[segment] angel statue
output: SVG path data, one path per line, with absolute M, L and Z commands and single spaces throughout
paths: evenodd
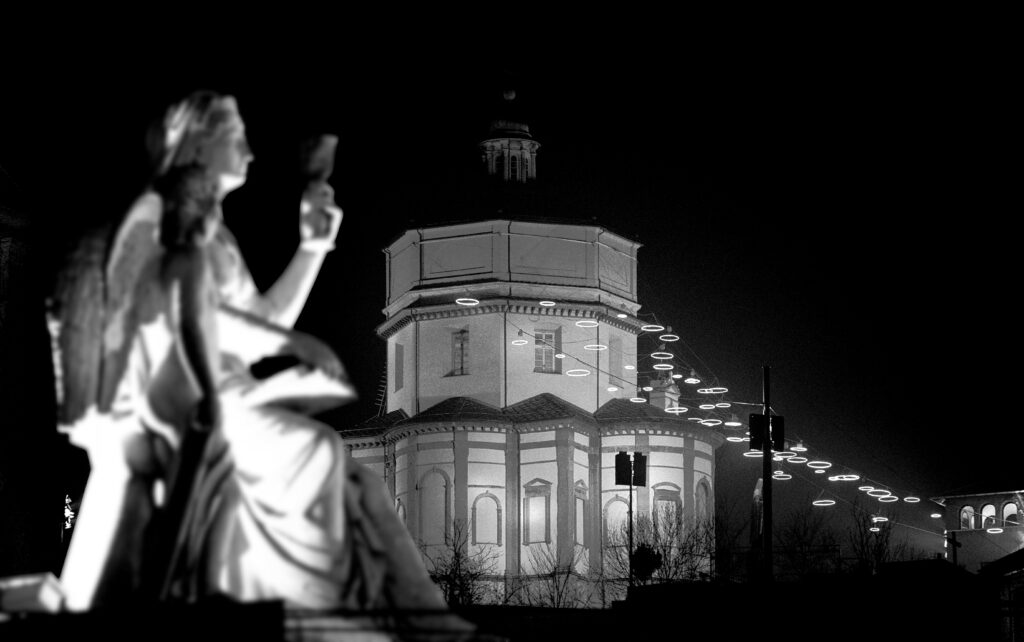
M 380 478 L 351 459 L 335 430 L 307 416 L 355 397 L 339 359 L 323 341 L 292 329 L 327 253 L 333 249 L 342 217 L 327 183 L 337 138 L 323 135 L 305 150 L 309 184 L 299 207 L 300 245 L 287 269 L 266 293 L 259 292 L 221 215 L 224 196 L 243 185 L 252 156 L 235 98 L 199 91 L 170 108 L 151 134 L 154 179 L 113 232 L 84 238 L 58 283 L 53 314 L 59 319 L 60 423 L 72 442 L 88 450 L 91 471 L 61 578 L 69 610 L 124 604 L 131 599 L 197 599 L 220 595 L 240 601 L 280 600 L 290 607 L 317 609 L 446 609 Z M 291 361 L 267 376 L 257 366 L 268 358 Z

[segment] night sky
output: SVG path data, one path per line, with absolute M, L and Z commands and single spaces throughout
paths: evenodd
M 236 67 L 163 63 L 143 72 L 119 66 L 113 53 L 35 69 L 6 80 L 0 110 L 0 162 L 18 188 L 12 198 L 52 235 L 52 251 L 86 225 L 121 215 L 145 182 L 143 139 L 146 123 L 171 101 L 201 87 L 236 95 L 256 157 L 246 186 L 226 200 L 225 213 L 261 286 L 283 268 L 297 242 L 294 146 L 301 135 L 323 129 L 342 136 L 333 183 L 345 215 L 337 251 L 329 257 L 298 326 L 328 339 L 345 362 L 363 399 L 328 418 L 341 428 L 372 416 L 386 351 L 373 330 L 384 318 L 384 247 L 407 228 L 458 220 L 523 216 L 597 224 L 639 242 L 640 317 L 671 326 L 690 349 L 682 360 L 730 389 L 729 399 L 760 403 L 762 365 L 772 366 L 772 406 L 816 455 L 887 485 L 902 496 L 1022 488 L 1012 401 L 1017 393 L 1016 235 L 1011 233 L 1011 158 L 1019 147 L 1018 102 L 1011 102 L 1006 62 L 993 50 L 903 33 L 886 36 L 743 47 L 722 42 L 713 50 L 686 44 L 656 52 L 637 50 L 494 60 L 474 54 L 389 56 L 378 50 L 354 56 L 244 58 Z M 510 107 L 523 116 L 540 142 L 537 185 L 526 196 L 504 202 L 482 188 L 477 145 L 495 114 Z M 725 444 L 719 456 L 719 492 L 746 503 L 762 464 L 738 456 L 745 445 Z M 801 502 L 818 489 L 796 479 L 777 492 L 778 502 Z M 503 105 L 502 90 L 516 90 L 514 103 Z

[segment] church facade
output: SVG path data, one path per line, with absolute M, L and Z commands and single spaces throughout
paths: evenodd
M 581 578 L 623 579 L 621 566 L 610 567 L 611 549 L 622 546 L 621 535 L 631 504 L 635 522 L 646 520 L 656 531 L 676 537 L 699 524 L 711 524 L 715 484 L 715 453 L 725 436 L 678 403 L 683 374 L 674 372 L 670 344 L 679 338 L 637 318 L 637 243 L 595 225 L 572 225 L 511 220 L 486 220 L 407 231 L 385 249 L 387 275 L 386 318 L 377 332 L 387 343 L 387 413 L 342 434 L 354 457 L 381 474 L 393 495 L 396 509 L 425 553 L 454 544 L 473 554 L 486 551 L 491 575 L 506 582 L 540 576 L 560 567 Z M 499 121 L 480 148 L 488 172 L 507 182 L 535 180 L 537 146 L 524 125 Z M 645 486 L 616 485 L 615 456 L 622 452 L 645 454 Z M 662 344 L 654 354 L 637 346 L 661 340 Z

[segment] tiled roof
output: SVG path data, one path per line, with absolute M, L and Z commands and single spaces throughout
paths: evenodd
M 382 434 L 390 427 L 408 418 L 407 414 L 404 410 L 400 409 L 386 414 L 382 416 L 376 416 L 365 421 L 349 429 L 338 431 L 343 438 L 357 438 L 370 437 Z
M 649 403 L 634 403 L 626 399 L 616 398 L 610 400 L 598 409 L 594 414 L 595 418 L 601 421 L 628 420 L 642 420 L 665 421 L 675 423 L 683 423 L 687 421 L 684 417 L 671 414 L 653 406 Z
M 404 424 L 443 421 L 508 421 L 499 408 L 467 397 L 451 397 L 429 408 L 402 422 Z
M 592 414 L 581 408 L 550 393 L 542 393 L 507 407 L 503 410 L 509 420 L 522 423 L 557 419 L 582 419 L 591 424 L 594 418 Z

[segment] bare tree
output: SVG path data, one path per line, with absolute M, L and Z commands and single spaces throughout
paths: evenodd
M 712 519 L 693 520 L 685 524 L 676 510 L 663 509 L 652 516 L 644 512 L 634 520 L 633 535 L 634 567 L 636 567 L 636 551 L 646 549 L 652 552 L 660 561 L 649 575 L 634 573 L 634 581 L 639 584 L 658 583 L 685 580 L 705 580 L 710 578 L 716 542 L 714 523 Z M 605 548 L 605 568 L 607 579 L 629 579 L 629 524 L 624 522 L 608 535 L 608 544 Z
M 831 528 L 829 518 L 826 512 L 811 506 L 802 506 L 789 512 L 774 534 L 774 541 L 777 549 L 776 562 L 781 578 L 802 579 L 815 575 L 836 573 L 840 570 L 841 560 L 838 540 Z
M 469 529 L 464 519 L 455 519 L 450 525 L 443 545 L 428 545 L 421 542 L 420 549 L 432 580 L 440 587 L 449 606 L 464 606 L 505 601 L 506 591 L 503 587 L 504 582 L 499 569 L 499 553 L 490 545 L 470 545 Z
M 571 559 L 559 561 L 555 547 L 550 543 L 529 545 L 529 556 L 531 572 L 525 579 L 519 601 L 531 606 L 541 606 L 557 608 L 581 608 L 591 604 L 594 596 L 594 583 L 582 569 L 586 569 L 589 550 L 581 546 L 574 546 Z
M 926 558 L 928 554 L 910 546 L 906 536 L 897 533 L 893 524 L 898 521 L 899 511 L 892 509 L 874 514 L 862 507 L 858 501 L 851 506 L 850 515 L 852 526 L 848 532 L 848 540 L 854 563 L 853 572 L 875 574 L 884 563 Z M 874 521 L 874 517 L 887 518 L 887 521 Z

